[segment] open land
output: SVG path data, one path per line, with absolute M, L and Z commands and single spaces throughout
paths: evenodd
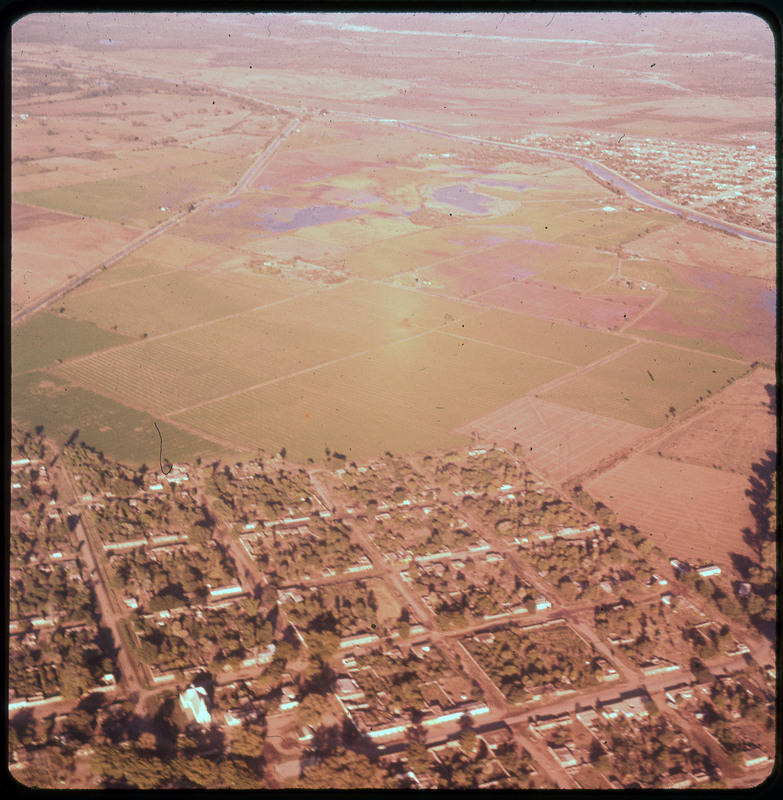
M 162 15 L 156 16 L 30 15 L 14 25 L 11 104 L 12 510 L 12 767 L 29 783 L 77 788 L 282 787 L 558 788 L 699 785 L 745 787 L 763 780 L 775 755 L 768 659 L 774 610 L 775 335 L 773 42 L 760 18 L 707 16 L 690 26 L 674 15 L 503 15 Z M 181 704 L 190 681 L 207 686 L 211 725 L 195 724 L 197 698 Z M 662 691 L 680 681 L 692 694 L 669 703 Z

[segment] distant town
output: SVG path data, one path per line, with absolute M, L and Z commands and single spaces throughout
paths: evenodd
M 94 774 L 99 786 L 340 786 L 348 763 L 371 785 L 410 788 L 565 788 L 743 786 L 767 770 L 774 751 L 775 668 L 768 643 L 754 631 L 768 610 L 752 582 L 730 582 L 714 564 L 687 564 L 664 553 L 577 487 L 560 494 L 530 470 L 518 453 L 485 443 L 410 457 L 392 454 L 361 464 L 329 452 L 325 466 L 292 464 L 279 454 L 235 464 L 216 462 L 131 470 L 76 442 L 60 450 L 43 438 L 15 430 L 12 456 L 10 735 L 12 775 L 36 782 L 67 785 L 74 775 Z

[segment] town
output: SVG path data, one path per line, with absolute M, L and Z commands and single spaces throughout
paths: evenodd
M 265 787 L 544 788 L 735 787 L 755 785 L 770 771 L 774 750 L 776 676 L 769 642 L 758 632 L 769 611 L 760 585 L 733 582 L 714 564 L 686 564 L 665 554 L 579 487 L 556 490 L 525 465 L 521 453 L 478 441 L 468 448 L 405 456 L 390 453 L 361 464 L 329 451 L 323 464 L 299 465 L 262 453 L 243 463 L 178 464 L 132 470 L 75 441 L 61 448 L 41 436 L 13 429 L 11 498 L 10 760 L 13 777 L 32 785 L 127 787 Z

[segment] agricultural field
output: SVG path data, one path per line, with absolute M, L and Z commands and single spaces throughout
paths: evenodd
M 774 280 L 774 268 L 769 246 L 759 243 L 725 235 L 719 232 L 680 222 L 662 230 L 655 231 L 628 244 L 624 248 L 627 254 L 636 259 L 645 259 L 670 265 L 679 264 L 711 270 L 719 266 L 720 271 L 741 276 L 756 277 L 769 281 Z
M 129 338 L 114 332 L 101 329 L 89 323 L 70 319 L 50 313 L 42 313 L 27 320 L 12 330 L 11 337 L 12 364 L 11 369 L 13 375 L 42 368 L 53 363 L 129 342 Z
M 609 361 L 594 367 L 542 393 L 543 399 L 648 428 L 657 428 L 669 418 L 688 409 L 701 399 L 719 390 L 748 371 L 748 366 L 739 362 L 658 344 L 645 343 L 619 355 Z
M 454 427 L 567 372 L 570 368 L 554 362 L 436 332 L 413 334 L 409 339 L 263 386 L 172 416 L 172 420 L 237 443 L 242 448 L 262 447 L 273 452 L 285 446 L 290 458 L 301 461 L 320 457 L 325 446 L 346 454 L 351 459 L 370 457 L 383 451 L 404 452 L 465 444 L 466 439 L 451 432 Z
M 651 297 L 621 296 L 603 296 L 583 294 L 553 285 L 529 281 L 508 284 L 473 296 L 474 301 L 483 305 L 498 307 L 544 319 L 570 323 L 586 327 L 612 331 L 619 328 L 652 302 Z
M 131 465 L 145 464 L 149 466 L 158 465 L 160 457 L 160 439 L 152 416 L 43 372 L 33 371 L 14 377 L 11 398 L 11 416 L 18 424 L 29 431 L 40 426 L 46 436 L 62 444 L 73 437 L 76 442 L 84 441 L 113 459 Z M 222 455 L 227 448 L 158 419 L 157 423 L 163 438 L 163 459 L 173 463 Z
M 749 556 L 751 551 L 744 542 L 741 531 L 755 526 L 745 493 L 749 486 L 748 477 L 709 467 L 674 461 L 656 455 L 637 454 L 587 483 L 585 488 L 595 498 L 614 510 L 627 525 L 634 525 L 668 556 L 679 558 L 689 563 L 716 563 L 732 571 L 731 552 Z
M 254 289 L 201 274 L 182 271 L 174 272 L 167 270 L 161 274 L 120 285 L 90 288 L 89 283 L 83 290 L 67 295 L 60 304 L 66 316 L 85 320 L 107 329 L 117 330 L 132 336 L 154 336 L 237 314 L 288 298 L 305 290 L 306 286 L 267 276 L 256 275 Z
M 672 290 L 636 324 L 641 334 L 650 331 L 653 335 L 694 337 L 711 343 L 716 351 L 719 347 L 740 353 L 747 361 L 762 360 L 770 364 L 775 360 L 776 290 L 774 282 L 697 268 L 677 267 L 678 277 L 689 285 L 686 290 Z
M 706 467 L 712 467 L 745 476 L 752 474 L 754 464 L 758 464 L 767 456 L 775 441 L 777 421 L 774 405 L 775 373 L 768 369 L 758 369 L 721 391 L 707 411 L 671 433 L 654 448 L 655 452 L 668 459 Z
M 650 432 L 647 428 L 607 417 L 531 397 L 524 397 L 457 428 L 455 432 L 467 435 L 475 433 L 481 440 L 494 442 L 509 451 L 517 443 L 523 448 L 525 463 L 556 481 L 563 481 L 588 471 L 610 455 L 633 444 Z
M 578 366 L 585 366 L 632 343 L 631 339 L 585 328 L 537 318 L 518 313 L 492 309 L 480 312 L 460 322 L 455 322 L 442 329 L 447 332 L 488 343 L 511 348 L 527 353 Z
M 12 245 L 12 255 L 14 266 L 11 277 L 11 297 L 13 302 L 20 306 L 26 305 L 63 283 L 69 278 L 83 273 L 86 267 L 93 267 L 130 243 L 140 234 L 139 230 L 114 223 L 43 211 L 43 225 L 29 224 L 36 214 L 24 212 L 20 229 L 14 229 Z

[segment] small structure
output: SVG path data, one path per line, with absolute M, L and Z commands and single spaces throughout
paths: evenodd
M 364 699 L 365 694 L 353 679 L 345 677 L 346 678 L 339 678 L 335 683 L 334 687 L 335 695 L 342 701 L 355 701 Z
M 206 690 L 202 687 L 191 684 L 179 697 L 180 704 L 186 715 L 199 725 L 205 726 L 211 724 L 211 715 L 208 708 L 207 701 L 208 700 Z
M 721 574 L 721 568 L 716 565 L 706 565 L 697 569 L 697 574 L 701 577 L 709 577 L 713 575 Z

